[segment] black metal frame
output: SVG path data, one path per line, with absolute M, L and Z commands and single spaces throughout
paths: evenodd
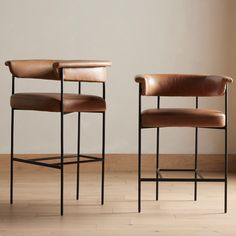
M 225 132 L 224 140 L 225 142 L 224 167 L 224 178 L 204 178 L 198 169 L 198 129 L 200 128 L 195 127 L 195 149 L 194 164 L 194 168 L 188 169 L 163 169 L 159 168 L 159 149 L 160 127 L 156 128 L 157 132 L 156 160 L 156 178 L 141 178 L 142 167 L 141 158 L 142 157 L 141 150 L 141 141 L 142 129 L 147 129 L 146 127 L 142 127 L 141 116 L 141 111 L 142 107 L 141 98 L 142 95 L 141 84 L 139 84 L 139 95 L 138 100 L 139 106 L 138 110 L 139 114 L 138 123 L 138 212 L 141 212 L 141 182 L 156 182 L 156 201 L 159 197 L 159 182 L 194 182 L 194 201 L 198 200 L 197 199 L 197 182 L 224 182 L 224 213 L 227 213 L 227 193 L 228 171 L 228 145 L 227 147 L 228 141 L 227 137 L 228 115 L 228 97 L 227 86 L 226 84 L 225 96 L 224 94 L 225 100 L 225 126 L 221 128 L 214 128 L 210 127 L 207 129 L 217 129 L 224 130 Z M 194 178 L 167 178 L 163 177 L 162 172 L 170 172 L 175 172 L 179 171 L 190 172 L 194 172 Z M 157 109 L 161 108 L 160 107 L 160 98 L 161 97 L 157 96 Z M 196 109 L 198 109 L 198 97 L 196 97 Z
M 80 130 L 81 112 L 78 112 L 78 132 L 77 151 L 77 155 L 64 155 L 64 114 L 65 116 L 64 109 L 63 101 L 64 95 L 64 87 L 63 68 L 60 72 L 61 82 L 60 90 L 61 98 L 60 125 L 61 132 L 60 139 L 61 144 L 60 147 L 60 156 L 54 156 L 26 159 L 23 157 L 14 157 L 14 114 L 16 109 L 11 108 L 11 148 L 10 171 L 10 203 L 13 204 L 13 200 L 14 172 L 14 161 L 46 167 L 56 169 L 60 169 L 60 212 L 62 216 L 64 213 L 64 165 L 77 164 L 76 194 L 76 199 L 79 200 L 79 187 L 80 167 L 80 163 L 98 162 L 102 162 L 102 167 L 101 190 L 101 204 L 104 205 L 104 183 L 105 161 L 105 112 L 92 112 L 95 113 L 102 113 L 102 156 L 98 157 L 87 155 L 80 155 Z M 15 92 L 15 78 L 16 77 L 12 76 L 12 96 Z M 81 83 L 79 80 L 78 85 L 78 94 L 82 93 L 81 92 Z M 103 98 L 105 101 L 105 82 L 103 82 Z M 64 161 L 66 159 L 71 159 L 75 158 L 74 160 Z M 56 162 L 52 162 L 52 160 L 59 160 Z M 80 159 L 82 156 L 83 160 Z

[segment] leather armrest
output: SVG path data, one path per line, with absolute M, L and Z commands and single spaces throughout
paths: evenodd
M 105 61 L 93 60 L 95 61 L 89 60 L 73 60 L 69 61 L 59 61 L 54 63 L 53 66 L 55 68 L 59 68 L 57 69 L 64 68 L 83 68 L 100 67 L 106 67 L 111 66 L 112 63 L 109 61 Z

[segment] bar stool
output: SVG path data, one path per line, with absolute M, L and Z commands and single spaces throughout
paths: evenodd
M 194 200 L 197 201 L 197 182 L 224 182 L 224 212 L 227 213 L 227 184 L 228 162 L 227 139 L 228 115 L 228 107 L 227 84 L 233 82 L 232 78 L 221 76 L 192 75 L 176 74 L 146 74 L 136 76 L 135 80 L 139 85 L 139 97 L 138 146 L 138 211 L 141 212 L 141 182 L 156 182 L 156 200 L 158 200 L 159 190 L 159 182 L 194 182 Z M 159 166 L 159 151 L 160 129 L 165 127 L 190 127 L 195 129 L 195 153 L 194 168 L 190 169 L 161 169 Z M 198 170 L 198 128 L 219 129 L 224 131 L 225 135 L 224 174 L 224 178 L 204 178 Z M 148 129 L 151 128 L 155 128 L 157 132 L 156 161 L 156 174 L 155 178 L 143 178 L 141 175 L 141 133 L 143 129 Z M 195 109 L 184 108 L 160 108 L 160 96 L 169 96 L 177 97 L 181 96 L 186 97 L 196 97 Z M 225 98 L 225 112 L 209 109 L 200 109 L 198 106 L 198 97 L 222 96 L 223 94 Z M 193 172 L 195 178 L 168 178 L 162 177 L 161 172 L 166 171 L 182 171 L 180 170 Z M 141 96 L 157 96 L 157 107 L 152 109 L 142 111 Z
M 105 94 L 106 68 L 112 64 L 108 61 L 100 61 L 78 60 L 71 61 L 57 60 L 12 60 L 5 63 L 9 68 L 12 75 L 12 94 L 10 104 L 11 102 L 11 153 L 10 176 L 10 203 L 13 204 L 13 187 L 14 161 L 18 162 L 36 165 L 60 170 L 60 212 L 63 216 L 63 200 L 64 196 L 63 192 L 64 184 L 64 165 L 75 164 L 77 165 L 77 170 L 76 199 L 79 200 L 79 185 L 80 163 L 97 162 L 102 162 L 101 199 L 101 204 L 104 204 L 104 176 L 105 154 L 105 113 L 106 109 Z M 50 157 L 45 157 L 26 159 L 22 157 L 14 157 L 14 118 L 16 110 L 28 110 L 50 112 L 58 112 L 60 115 L 60 156 Z M 98 157 L 85 155 L 81 155 L 80 150 L 80 118 L 82 112 L 97 113 L 102 113 L 102 156 Z M 15 78 L 26 78 L 52 80 L 56 80 L 60 81 L 60 93 L 15 93 Z M 78 139 L 77 154 L 73 155 L 64 155 L 64 114 L 73 113 L 78 113 Z M 81 94 L 81 82 L 94 82 L 101 83 L 103 87 L 103 96 L 87 95 Z M 78 94 L 64 93 L 64 81 L 72 81 L 78 83 Z

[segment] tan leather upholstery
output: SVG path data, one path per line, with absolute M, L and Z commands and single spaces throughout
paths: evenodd
M 21 78 L 33 78 L 48 79 L 55 80 L 59 79 L 58 74 L 54 72 L 53 66 L 54 60 L 10 60 L 12 61 L 8 61 L 5 63 L 9 68 L 13 76 Z
M 227 83 L 231 83 L 233 81 L 232 78 L 227 77 L 223 76 L 219 76 L 209 75 L 211 76 L 201 75 L 167 74 L 147 74 L 145 75 L 140 75 L 136 76 L 135 81 L 141 84 L 141 91 L 142 95 L 151 96 L 216 96 L 223 95 L 225 91 L 226 85 Z
M 59 68 L 83 68 L 100 67 L 106 67 L 111 66 L 111 62 L 110 61 L 92 60 L 59 60 L 59 61 L 54 63 L 54 67 Z
M 60 112 L 61 97 L 61 93 L 17 93 L 11 96 L 11 107 L 15 109 L 24 110 L 49 111 L 52 112 Z M 104 112 L 106 109 L 106 104 L 104 99 L 100 97 L 91 95 L 66 94 L 65 92 L 63 99 L 64 103 L 64 113 L 71 112 Z
M 63 76 L 64 80 L 76 81 L 99 82 L 105 82 L 106 78 L 105 67 L 110 66 L 112 62 L 106 61 L 101 61 L 79 60 L 70 61 L 62 60 L 12 60 L 5 63 L 9 68 L 13 76 L 21 78 L 34 78 L 39 79 L 60 80 L 60 71 L 63 67 Z
M 135 81 L 141 84 L 141 95 L 148 96 L 222 96 L 225 92 L 226 84 L 233 82 L 232 78 L 224 76 L 188 75 L 180 74 L 147 74 L 145 75 L 140 75 L 136 76 Z M 141 114 L 141 124 L 143 128 L 160 127 L 216 127 L 225 127 L 225 114 L 219 111 L 207 109 L 162 108 L 158 109 L 152 109 L 144 110 Z
M 225 117 L 224 113 L 216 110 L 200 109 L 192 109 L 164 108 L 159 109 L 148 109 L 143 111 L 141 117 L 142 123 L 142 127 L 146 128 L 157 127 L 225 127 Z
M 91 82 L 105 82 L 106 80 L 106 68 L 104 67 L 95 67 L 93 68 L 66 68 L 63 70 L 64 74 L 64 80 L 71 81 Z

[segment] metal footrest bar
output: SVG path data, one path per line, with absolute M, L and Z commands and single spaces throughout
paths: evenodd
M 83 163 L 96 162 L 102 161 L 102 159 L 98 160 L 80 160 L 79 163 Z M 72 162 L 65 162 L 62 164 L 67 165 L 72 164 L 76 164 L 79 162 L 75 161 L 70 161 Z M 61 165 L 60 161 L 59 163 L 53 163 L 54 165 L 59 166 Z
M 54 164 L 46 163 L 35 161 L 34 161 L 27 159 L 13 158 L 14 161 L 25 163 L 30 164 L 36 165 L 40 166 L 53 168 L 58 169 L 60 169 L 60 167 L 58 167 L 58 166 Z
M 53 156 L 51 157 L 43 157 L 27 159 L 19 158 L 14 157 L 13 160 L 19 162 L 30 164 L 47 167 L 51 168 L 60 169 L 61 167 L 61 162 L 53 163 L 46 163 L 41 161 L 59 160 L 62 157 L 58 156 Z M 92 156 L 84 155 L 80 155 L 80 157 L 86 158 L 89 160 L 79 160 L 79 163 L 85 163 L 94 162 L 98 162 L 103 160 L 103 158 L 96 157 Z M 73 164 L 77 164 L 78 163 L 77 159 L 76 161 L 69 161 L 62 163 L 65 165 Z M 73 158 L 78 158 L 78 156 L 76 155 L 66 155 L 65 154 L 64 159 Z
M 160 177 L 162 178 L 161 176 L 161 172 L 196 172 L 197 176 L 201 179 L 205 179 L 204 178 L 200 172 L 200 171 L 193 169 L 158 169 L 157 171 Z
M 59 159 L 62 157 L 58 156 L 53 156 L 49 157 L 44 157 L 34 158 L 28 159 L 26 160 L 36 161 L 51 160 Z M 73 158 L 78 156 L 75 155 L 64 155 L 64 159 L 69 158 Z
M 103 158 L 93 156 L 85 155 L 80 155 L 80 157 L 89 158 L 90 159 L 101 160 Z
M 186 172 L 191 171 L 195 171 L 195 169 L 160 169 L 157 171 L 168 171 L 166 172 L 171 171 L 178 172 L 185 171 L 183 172 L 188 171 Z
M 29 160 L 35 161 L 48 160 L 53 160 L 62 158 L 59 156 L 51 156 L 49 157 L 42 157 L 36 158 L 26 159 Z M 101 158 L 93 156 L 85 155 L 80 155 L 80 157 L 95 159 L 101 159 Z M 69 158 L 74 158 L 79 156 L 71 154 L 69 155 L 64 155 L 64 159 Z
M 196 182 L 194 181 L 201 182 L 224 182 L 227 180 L 220 178 L 206 178 L 202 179 L 188 178 L 141 178 L 140 180 L 143 182 L 158 182 L 156 181 L 163 182 Z

